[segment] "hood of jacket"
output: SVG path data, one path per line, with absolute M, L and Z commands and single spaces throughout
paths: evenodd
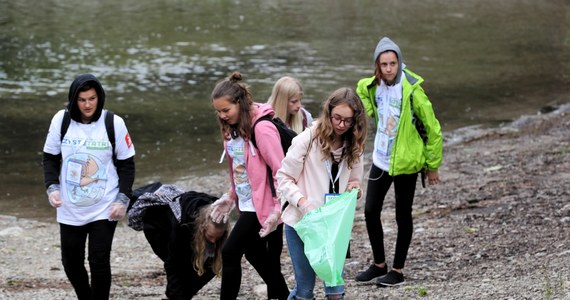
M 190 223 L 194 222 L 198 215 L 200 210 L 203 206 L 208 205 L 212 203 L 218 199 L 217 197 L 204 193 L 193 191 L 188 191 L 178 196 L 180 202 L 181 212 L 181 224 Z
M 253 102 L 254 109 L 254 113 L 252 117 L 252 125 L 260 118 L 267 115 L 274 116 L 274 111 L 272 107 L 269 103 L 259 103 L 255 102 L 254 104 Z
M 387 51 L 391 51 L 395 52 L 398 58 L 398 72 L 395 79 L 395 82 L 399 82 L 401 78 L 401 75 L 403 71 L 403 61 L 404 59 L 402 54 L 398 45 L 391 40 L 391 39 L 387 37 L 383 37 L 378 43 L 375 50 L 374 55 L 374 60 L 373 62 L 376 69 L 376 63 L 379 56 L 383 53 Z
M 252 105 L 251 123 L 252 127 L 251 128 L 250 137 L 248 141 L 250 150 L 255 157 L 256 153 L 252 142 L 251 141 L 251 136 L 253 133 L 253 126 L 258 119 L 267 115 L 274 116 L 274 111 L 272 107 L 269 103 L 262 103 L 254 102 Z M 219 163 L 222 163 L 227 151 L 226 147 L 227 143 L 227 139 L 224 142 L 224 150 L 220 158 Z
M 77 99 L 79 94 L 79 90 L 89 82 L 95 88 L 98 98 L 97 109 L 93 116 L 92 121 L 93 122 L 97 121 L 101 116 L 105 101 L 105 93 L 103 88 L 101 84 L 95 76 L 90 74 L 81 74 L 75 78 L 70 87 L 68 97 L 68 102 L 67 109 L 69 112 L 72 119 L 77 122 L 82 123 L 81 117 L 81 113 L 78 107 L 77 103 Z

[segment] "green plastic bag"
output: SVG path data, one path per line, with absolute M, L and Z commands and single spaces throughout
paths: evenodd
M 304 251 L 311 265 L 318 277 L 322 279 L 327 286 L 338 286 L 344 284 L 342 274 L 351 234 L 355 211 L 358 189 L 353 189 L 352 191 L 343 193 L 335 199 L 329 201 L 323 206 L 311 211 L 304 216 L 298 223 L 293 226 L 299 236 L 304 243 Z

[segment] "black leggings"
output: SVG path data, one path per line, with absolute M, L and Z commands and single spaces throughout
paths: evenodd
M 221 291 L 221 299 L 236 299 L 240 289 L 242 273 L 241 264 L 241 260 L 244 255 L 249 262 L 255 269 L 266 284 L 269 292 L 268 296 L 272 298 L 283 299 L 287 299 L 289 292 L 287 285 L 281 272 L 280 259 L 281 250 L 276 243 L 280 241 L 282 249 L 282 226 L 270 234 L 265 238 L 260 238 L 259 233 L 261 226 L 255 212 L 241 212 L 240 215 L 223 247 L 222 254 L 223 265 Z
M 117 222 L 105 220 L 99 220 L 80 226 L 73 226 L 60 223 L 60 231 L 62 263 L 66 274 L 76 293 L 79 300 L 88 299 L 109 299 L 111 283 L 111 275 L 110 256 L 113 238 Z M 91 276 L 91 285 L 85 266 L 85 246 L 87 238 L 89 238 L 88 247 L 88 258 Z
M 412 207 L 416 184 L 417 177 L 417 173 L 393 176 L 373 165 L 372 166 L 368 182 L 365 206 L 365 218 L 367 230 L 373 253 L 375 263 L 381 263 L 386 261 L 385 256 L 383 228 L 381 221 L 381 213 L 385 197 L 393 181 L 394 184 L 395 196 L 395 211 L 397 227 L 397 237 L 393 267 L 397 269 L 403 269 L 413 233 Z

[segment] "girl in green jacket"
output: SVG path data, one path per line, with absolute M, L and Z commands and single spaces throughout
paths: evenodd
M 375 75 L 371 77 L 362 79 L 358 82 L 357 92 L 363 103 L 367 115 L 374 118 L 377 128 L 374 144 L 373 161 L 368 182 L 365 207 L 365 217 L 368 234 L 372 248 L 374 261 L 368 269 L 355 277 L 356 281 L 367 282 L 375 280 L 378 285 L 393 286 L 404 283 L 403 269 L 413 232 L 412 207 L 418 173 L 425 170 L 430 185 L 439 183 L 438 169 L 441 163 L 443 139 L 439 123 L 435 116 L 432 106 L 421 85 L 423 78 L 407 69 L 403 61 L 403 57 L 399 48 L 391 39 L 384 37 L 379 42 L 374 53 Z M 398 228 L 396 246 L 392 269 L 388 272 L 385 256 L 381 215 L 384 199 L 392 183 L 394 183 L 396 220 Z M 425 126 L 425 136 L 422 137 L 416 126 L 417 121 Z

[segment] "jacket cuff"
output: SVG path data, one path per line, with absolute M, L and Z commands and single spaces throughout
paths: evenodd
M 302 193 L 298 192 L 296 192 L 293 196 L 292 198 L 295 199 L 294 204 L 292 201 L 291 205 L 292 203 L 295 207 L 299 207 L 298 203 L 300 199 L 304 197 L 306 198 L 308 197 L 305 197 Z

